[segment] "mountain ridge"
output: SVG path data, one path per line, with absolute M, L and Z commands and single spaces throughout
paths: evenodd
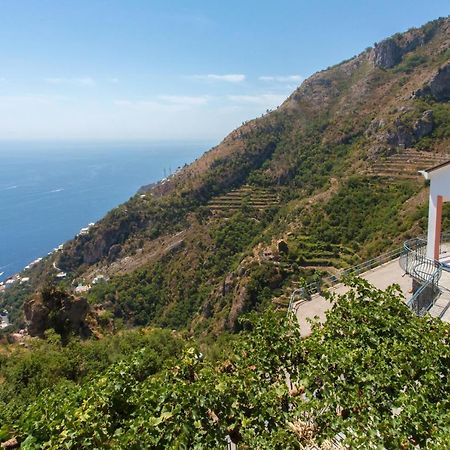
M 73 283 L 89 284 L 99 274 L 107 275 L 111 281 L 93 286 L 88 296 L 92 305 L 131 325 L 153 324 L 176 328 L 187 327 L 198 333 L 237 329 L 239 315 L 249 310 L 262 308 L 276 298 L 281 298 L 294 280 L 318 278 L 330 268 L 345 267 L 400 244 L 404 238 L 424 230 L 426 187 L 414 173 L 415 165 L 441 161 L 449 150 L 450 44 L 450 20 L 446 17 L 390 37 L 352 58 L 309 77 L 275 110 L 245 123 L 227 135 L 222 142 L 172 176 L 140 191 L 127 202 L 111 211 L 86 234 L 66 243 L 62 251 L 46 259 L 31 271 L 32 287 L 38 290 L 54 278 L 53 263 L 69 274 L 62 285 L 70 291 Z M 25 294 L 11 290 L 3 304 L 17 306 L 16 324 L 24 324 L 19 312 Z M 278 198 L 278 203 L 269 203 L 268 198 Z

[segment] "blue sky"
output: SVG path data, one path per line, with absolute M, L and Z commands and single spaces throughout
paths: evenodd
M 219 140 L 242 122 L 278 105 L 306 76 L 353 56 L 384 37 L 450 13 L 449 0 L 347 0 L 296 0 L 185 1 L 177 0 L 0 0 L 0 139 L 198 139 Z

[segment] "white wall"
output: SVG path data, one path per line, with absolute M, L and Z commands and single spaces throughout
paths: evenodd
M 436 236 L 437 206 L 437 199 L 440 194 L 443 198 L 444 202 L 450 200 L 450 165 L 439 170 L 429 173 L 430 185 L 429 211 L 428 224 L 427 249 L 427 257 L 434 260 L 434 251 L 436 239 L 440 239 L 440 236 Z

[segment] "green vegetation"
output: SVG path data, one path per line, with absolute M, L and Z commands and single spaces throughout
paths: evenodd
M 1 294 L 0 295 L 0 308 L 6 308 L 8 311 L 11 324 L 12 323 L 17 327 L 24 327 L 22 308 L 23 310 L 23 305 L 32 293 L 32 291 L 29 284 L 18 284 L 18 285 L 8 289 Z
M 383 252 L 425 229 L 425 185 L 401 167 L 413 152 L 428 161 L 446 149 L 450 135 L 450 104 L 429 98 L 415 99 L 410 96 L 449 58 L 441 49 L 447 40 L 444 21 L 436 21 L 413 33 L 407 39 L 424 38 L 425 44 L 405 55 L 401 63 L 388 71 L 375 66 L 367 52 L 315 75 L 275 111 L 242 126 L 198 161 L 145 194 L 136 195 L 103 218 L 88 233 L 64 245 L 64 250 L 48 257 L 28 271 L 30 285 L 15 285 L 0 296 L 0 306 L 8 309 L 16 327 L 23 326 L 22 303 L 56 275 L 54 264 L 69 273 L 58 292 L 72 288 L 72 282 L 92 280 L 94 274 L 105 272 L 110 280 L 93 285 L 87 296 L 92 309 L 92 332 L 103 339 L 79 341 L 55 312 L 62 304 L 56 295 L 44 340 L 28 339 L 22 345 L 6 343 L 0 347 L 0 441 L 16 435 L 25 449 L 135 449 L 148 448 L 199 449 L 224 448 L 227 435 L 243 449 L 309 449 L 315 444 L 325 450 L 330 439 L 343 432 L 348 448 L 447 449 L 450 432 L 450 326 L 428 317 L 418 318 L 408 310 L 394 287 L 383 293 L 360 280 L 350 281 L 354 290 L 336 300 L 324 325 L 314 324 L 311 337 L 301 339 L 296 321 L 268 307 L 273 302 L 282 309 L 292 288 L 316 279 L 334 267 L 346 267 Z M 426 110 L 433 110 L 433 130 L 413 144 L 417 148 L 403 150 L 399 137 L 388 133 L 413 134 L 414 126 Z M 150 325 L 167 329 L 125 330 L 129 327 Z M 450 226 L 449 204 L 445 206 L 444 230 Z M 182 336 L 195 336 L 187 346 Z M 372 170 L 380 162 L 386 172 Z M 294 386 L 286 387 L 287 373 Z
M 189 266 L 174 270 L 169 273 L 164 272 L 167 262 L 177 258 L 177 254 L 167 256 L 166 259 L 153 265 L 119 277 L 114 277 L 107 283 L 95 284 L 87 296 L 92 304 L 112 304 L 112 311 L 115 318 L 124 318 L 129 325 L 142 325 L 153 324 L 159 326 L 174 328 L 186 327 L 210 291 L 204 287 L 212 280 L 222 276 L 228 271 L 234 269 L 243 253 L 261 232 L 264 222 L 246 216 L 240 212 L 234 215 L 223 225 L 210 227 L 211 242 L 210 246 L 201 245 L 197 250 L 198 254 L 192 255 L 193 258 L 202 258 L 203 262 L 201 269 L 194 271 Z M 175 290 L 178 300 L 168 309 L 168 305 L 173 297 Z M 173 286 L 179 286 L 176 291 Z
M 392 244 L 392 239 L 407 231 L 412 224 L 412 218 L 407 219 L 400 214 L 403 203 L 421 188 L 411 181 L 392 181 L 388 183 L 363 177 L 351 177 L 325 205 L 315 205 L 303 219 L 306 234 L 310 235 L 318 242 L 333 244 L 343 244 L 352 248 L 363 256 L 361 249 L 367 248 L 367 257 L 386 249 Z
M 61 346 L 61 336 L 51 329 L 46 332 L 46 340 L 32 339 L 26 348 L 14 346 L 2 346 L 0 356 L 0 423 L 13 423 L 34 399 L 44 391 L 58 385 L 70 388 L 83 383 L 89 383 L 93 377 L 132 355 L 139 350 L 142 360 L 146 362 L 148 370 L 155 372 L 165 365 L 167 360 L 178 355 L 183 347 L 183 342 L 180 337 L 167 330 L 147 330 L 125 331 L 113 336 L 107 336 L 99 340 L 81 341 L 73 338 L 66 346 Z
M 328 314 L 325 325 L 315 324 L 311 337 L 301 340 L 296 323 L 270 311 L 243 321 L 245 329 L 236 341 L 233 350 L 226 359 L 214 361 L 204 358 L 195 347 L 188 347 L 176 361 L 164 363 L 164 356 L 176 356 L 179 346 L 172 340 L 172 351 L 160 344 L 170 338 L 168 333 L 156 335 L 152 343 L 142 341 L 142 348 L 105 368 L 99 363 L 99 373 L 68 380 L 67 375 L 53 377 L 54 387 L 29 397 L 30 406 L 13 407 L 16 398 L 7 397 L 11 403 L 0 409 L 3 439 L 16 434 L 26 449 L 59 448 L 111 448 L 122 449 L 159 448 L 189 448 L 198 449 L 223 448 L 227 434 L 244 449 L 297 449 L 323 444 L 338 433 L 343 433 L 350 448 L 435 449 L 446 448 L 450 427 L 450 364 L 449 325 L 428 317 L 417 318 L 404 304 L 394 287 L 384 292 L 375 289 L 362 280 L 352 280 L 353 290 L 339 298 Z M 31 356 L 27 351 L 14 355 L 7 372 L 18 373 Z M 1 383 L 2 391 L 14 388 L 13 381 L 25 384 L 24 377 L 8 377 Z M 286 384 L 286 373 L 290 373 L 293 389 L 289 390 Z M 41 352 L 32 357 L 37 361 L 48 356 Z
M 432 104 L 432 107 L 434 115 L 434 121 L 435 125 L 434 136 L 439 139 L 448 138 L 450 137 L 450 105 L 447 101 L 447 103 L 438 103 Z
M 412 73 L 415 68 L 426 63 L 428 57 L 421 55 L 413 54 L 404 58 L 402 62 L 394 68 L 392 70 L 396 73 Z
M 417 119 L 420 114 L 427 110 L 433 110 L 433 120 L 434 126 L 431 135 L 423 137 L 415 144 L 415 147 L 420 150 L 428 150 L 433 147 L 436 141 L 439 141 L 450 138 L 450 105 L 448 102 L 444 103 L 437 102 L 431 99 L 419 99 L 414 102 L 416 119 Z
M 329 242 L 318 240 L 313 236 L 294 236 L 289 239 L 289 253 L 288 257 L 289 261 L 297 263 L 301 266 L 337 266 L 348 263 L 348 264 L 357 263 L 353 260 L 354 250 L 341 244 L 336 244 Z M 305 216 L 305 223 L 309 223 L 308 218 Z
M 197 206 L 195 199 L 191 197 L 172 195 L 163 198 L 155 199 L 150 196 L 143 198 L 136 194 L 127 202 L 115 208 L 93 227 L 92 231 L 88 234 L 80 236 L 66 244 L 65 251 L 60 254 L 58 263 L 60 268 L 67 271 L 74 271 L 85 264 L 92 264 L 106 257 L 113 261 L 121 254 L 136 250 L 136 243 L 143 239 L 154 239 L 163 233 L 179 231 L 182 226 L 186 224 L 186 214 Z M 139 239 L 129 241 L 131 236 L 135 236 Z
M 88 294 L 88 298 L 92 304 L 97 304 L 104 303 L 113 305 L 114 318 L 124 318 L 128 324 L 135 326 L 145 325 L 151 323 L 159 314 L 164 305 L 166 290 L 163 279 L 164 275 L 164 269 L 162 264 L 156 264 L 150 268 L 146 268 L 118 277 L 114 277 L 107 283 L 100 283 L 94 286 Z
M 202 186 L 193 192 L 194 197 L 204 202 L 210 199 L 213 195 L 217 195 L 226 192 L 230 189 L 246 183 L 250 173 L 257 169 L 268 159 L 270 159 L 278 144 L 281 135 L 286 125 L 282 117 L 275 111 L 271 115 L 260 119 L 261 124 L 254 129 L 252 133 L 246 136 L 245 147 L 245 152 L 237 152 L 230 156 L 215 159 L 208 172 L 202 175 Z
M 213 230 L 213 251 L 211 256 L 207 263 L 206 268 L 210 268 L 211 272 L 220 275 L 231 269 L 235 263 L 239 262 L 239 254 L 249 247 L 252 242 L 263 230 L 263 224 L 259 221 L 250 217 L 246 216 L 242 213 L 237 213 L 230 218 L 226 223 Z

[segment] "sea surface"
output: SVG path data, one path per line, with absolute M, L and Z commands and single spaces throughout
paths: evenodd
M 0 142 L 0 274 L 0 281 L 21 270 L 34 259 L 44 256 L 60 244 L 74 237 L 82 227 L 103 217 L 106 212 L 127 200 L 143 185 L 158 181 L 181 166 L 192 161 L 214 144 L 210 142 L 114 143 L 60 143 Z

